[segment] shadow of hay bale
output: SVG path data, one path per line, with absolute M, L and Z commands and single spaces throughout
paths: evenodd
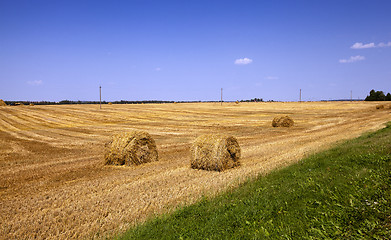
M 272 124 L 273 127 L 290 127 L 294 125 L 294 123 L 293 119 L 288 116 L 278 116 L 273 119 Z
M 134 131 L 130 132 L 123 133 L 113 136 L 112 140 L 106 144 L 106 149 L 104 158 L 106 165 L 137 165 L 149 162 L 158 161 L 158 154 L 156 144 L 154 140 L 147 132 L 141 131 Z
M 241 150 L 236 138 L 232 136 L 223 135 L 217 134 L 206 134 L 198 137 L 194 142 L 191 149 L 192 155 L 191 164 L 191 168 L 198 169 L 218 171 L 223 171 L 227 169 L 239 166 L 240 164 L 239 160 L 241 155 Z

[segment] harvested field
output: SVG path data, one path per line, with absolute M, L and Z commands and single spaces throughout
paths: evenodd
M 122 231 L 130 225 L 144 221 L 149 216 L 169 211 L 179 205 L 192 203 L 205 194 L 212 195 L 238 184 L 250 177 L 266 173 L 274 169 L 297 161 L 305 155 L 324 149 L 341 140 L 356 137 L 367 131 L 379 129 L 390 119 L 391 113 L 390 109 L 376 110 L 377 102 L 306 102 L 298 103 L 226 103 L 222 106 L 218 103 L 119 105 L 105 105 L 100 111 L 98 105 L 75 105 L 20 107 L 0 107 L 0 239 L 23 239 L 36 237 L 40 239 L 99 238 Z M 210 133 L 233 135 L 238 140 L 241 150 L 240 166 L 221 172 L 190 169 L 191 145 L 197 136 Z M 147 131 L 155 141 L 159 154 L 159 161 L 147 163 L 137 166 L 104 166 L 104 144 L 110 140 L 112 135 L 133 130 Z M 290 115 L 296 124 L 290 128 L 274 128 L 269 124 L 276 115 Z

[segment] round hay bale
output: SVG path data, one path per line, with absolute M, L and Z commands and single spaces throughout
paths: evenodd
M 109 102 L 108 105 L 112 105 L 112 102 Z
M 294 123 L 293 119 L 288 116 L 278 116 L 273 119 L 272 124 L 273 127 L 290 127 L 294 125 Z
M 206 134 L 198 137 L 194 142 L 191 150 L 192 152 L 191 167 L 197 169 L 221 171 L 241 165 L 239 161 L 241 154 L 241 150 L 236 138 L 232 136 L 223 135 L 215 134 Z
M 34 104 L 32 103 L 30 103 L 29 106 L 34 106 Z
M 384 105 L 378 105 L 377 104 L 376 109 L 384 109 Z
M 113 136 L 112 140 L 106 144 L 106 151 L 104 156 L 106 165 L 138 165 L 149 162 L 158 161 L 158 154 L 155 142 L 153 138 L 146 132 L 142 131 L 132 131 L 123 133 Z
M 0 106 L 7 106 L 7 105 L 1 98 L 0 101 Z

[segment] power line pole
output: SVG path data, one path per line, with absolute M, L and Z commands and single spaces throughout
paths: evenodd
M 300 88 L 300 93 L 299 102 L 301 102 L 301 92 L 302 90 Z
M 223 97 L 223 88 L 221 88 L 221 105 L 222 107 Z
M 100 97 L 100 110 L 101 108 L 101 86 L 99 87 Z
M 351 89 L 350 98 L 352 102 L 352 91 Z

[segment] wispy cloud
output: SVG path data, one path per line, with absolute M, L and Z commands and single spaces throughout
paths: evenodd
M 161 68 L 160 67 L 156 67 L 155 70 L 156 71 L 161 71 Z
M 351 63 L 359 61 L 365 60 L 365 57 L 363 56 L 358 55 L 356 56 L 352 56 L 348 59 L 340 59 L 339 62 L 342 63 Z
M 350 47 L 353 49 L 359 49 L 376 48 L 387 47 L 391 47 L 391 42 L 385 43 L 382 42 L 378 44 L 372 43 L 374 42 L 370 43 L 364 44 L 360 42 L 358 42 L 354 44 Z
M 374 48 L 377 46 L 373 43 L 364 44 L 362 43 L 358 42 L 354 44 L 350 47 L 353 49 L 363 49 L 370 48 Z
M 237 65 L 244 65 L 252 63 L 253 60 L 248 58 L 243 58 L 239 59 L 236 59 L 234 63 Z
M 387 42 L 389 43 L 380 43 L 379 42 L 378 47 L 391 47 L 391 42 Z
M 35 86 L 42 85 L 43 83 L 43 81 L 41 80 L 36 80 L 32 81 L 27 81 L 27 84 Z
M 272 76 L 268 76 L 264 78 L 267 80 L 278 80 L 279 78 L 280 77 Z

